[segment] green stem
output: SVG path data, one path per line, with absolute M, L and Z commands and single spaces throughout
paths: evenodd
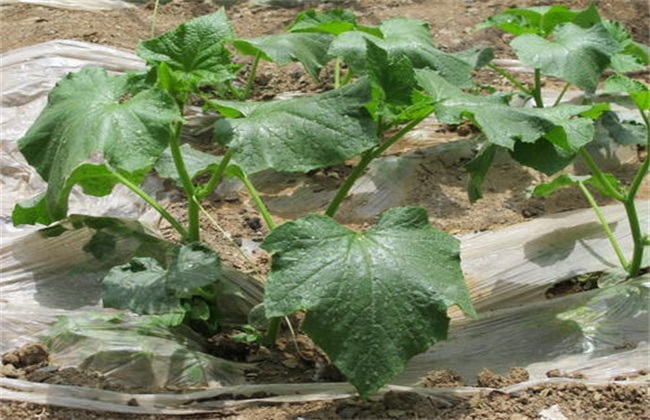
M 238 177 L 243 183 L 249 193 L 269 230 L 273 230 L 276 226 L 265 204 L 257 191 L 245 172 L 243 170 L 238 173 Z
M 600 209 L 593 196 L 590 192 L 586 187 L 583 182 L 578 182 L 578 185 L 595 213 L 599 221 L 609 240 L 611 245 L 615 252 L 620 263 L 623 268 L 627 269 L 628 265 L 624 255 L 609 226 L 605 218 Z
M 526 87 L 520 82 L 511 74 L 505 70 L 493 64 L 488 64 L 487 67 L 494 71 L 505 78 L 516 87 L 525 94 L 533 96 L 532 91 Z
M 218 185 L 221 181 L 223 177 L 225 171 L 232 157 L 232 151 L 229 149 L 223 157 L 219 165 L 216 170 L 212 173 L 211 177 L 207 183 L 201 188 L 196 191 L 196 197 L 199 201 L 204 198 L 211 193 Z
M 336 89 L 340 87 L 341 85 L 341 62 L 340 58 L 336 58 L 334 62 L 334 88 Z
M 252 63 L 250 73 L 244 90 L 243 99 L 247 99 L 250 95 L 253 89 L 254 84 L 258 66 L 261 59 L 261 52 L 258 52 L 255 57 Z
M 534 71 L 534 88 L 532 92 L 533 97 L 537 108 L 544 108 L 543 97 L 542 99 L 541 80 L 541 71 L 537 67 Z
M 188 233 L 186 229 L 168 212 L 154 199 L 150 196 L 138 186 L 122 175 L 114 171 L 114 176 L 124 185 L 130 190 L 142 199 L 161 215 L 166 220 L 176 229 L 183 238 L 188 238 Z
M 180 139 L 182 124 L 178 123 L 173 126 L 173 132 L 170 141 L 170 148 L 175 166 L 188 198 L 188 233 L 187 240 L 191 242 L 195 242 L 200 240 L 199 221 L 199 209 L 194 199 L 196 195 L 195 188 L 190 177 L 185 164 L 180 147 Z
M 263 345 L 269 347 L 273 347 L 277 337 L 279 331 L 280 325 L 282 319 L 280 316 L 275 318 L 271 318 L 268 325 L 266 334 L 264 336 L 261 341 Z
M 372 160 L 379 156 L 427 117 L 425 116 L 412 121 L 378 147 L 369 150 L 362 155 L 361 159 L 352 172 L 345 180 L 337 192 L 325 213 L 328 216 L 333 217 L 339 207 L 347 196 L 352 187 Z
M 645 246 L 647 246 L 648 236 L 642 232 L 636 208 L 635 201 L 636 196 L 641 185 L 648 172 L 650 165 L 650 158 L 646 157 L 639 168 L 634 178 L 630 187 L 624 204 L 629 222 L 634 245 L 633 253 L 630 265 L 627 270 L 630 277 L 638 276 L 640 270 Z M 650 125 L 646 113 L 640 109 L 641 115 L 647 128 L 646 145 L 646 150 L 650 150 Z
M 579 154 L 591 170 L 592 174 L 597 178 L 599 182 L 604 188 L 607 195 L 611 197 L 620 202 L 624 203 L 627 199 L 626 195 L 617 190 L 609 181 L 597 165 L 589 153 L 583 148 L 579 149 Z
M 159 5 L 159 0 L 156 0 L 154 4 L 154 9 L 152 15 L 151 35 L 152 38 L 155 37 L 155 30 L 157 22 L 157 17 Z
M 571 83 L 566 83 L 563 89 L 560 93 L 553 105 L 553 107 L 558 106 L 562 99 L 565 94 L 568 90 L 571 85 Z

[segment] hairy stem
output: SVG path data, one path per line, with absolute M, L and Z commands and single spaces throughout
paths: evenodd
M 622 267 L 627 270 L 628 264 L 624 255 L 606 220 L 593 196 L 586 187 L 583 182 L 578 182 L 578 185 L 587 200 L 591 206 L 597 218 L 610 242 L 611 245 Z
M 488 64 L 487 67 L 494 71 L 506 79 L 515 86 L 522 92 L 527 95 L 533 96 L 532 91 L 526 87 L 520 82 L 511 74 L 505 70 L 493 64 Z
M 199 221 L 199 209 L 194 199 L 196 193 L 195 188 L 190 177 L 185 164 L 180 147 L 180 139 L 182 124 L 177 122 L 173 128 L 173 132 L 170 141 L 170 148 L 175 166 L 180 178 L 182 184 L 188 198 L 188 235 L 186 239 L 191 242 L 195 242 L 200 240 Z
M 113 172 L 114 176 L 124 185 L 130 190 L 142 199 L 161 215 L 164 219 L 168 221 L 173 228 L 179 233 L 184 240 L 189 237 L 188 231 L 168 212 L 153 198 L 138 186 L 117 172 Z

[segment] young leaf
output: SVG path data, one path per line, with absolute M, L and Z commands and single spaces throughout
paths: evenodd
M 549 41 L 537 35 L 531 34 L 524 34 L 514 39 L 511 44 L 523 64 L 540 69 L 543 74 L 560 78 L 575 85 L 588 92 L 594 92 L 602 72 L 610 63 L 611 56 L 619 50 L 620 44 L 613 39 L 605 28 L 600 24 L 584 29 L 573 24 L 569 23 L 555 29 L 553 40 Z
M 446 336 L 449 320 L 445 313 L 448 306 L 457 305 L 468 315 L 475 316 L 460 267 L 459 242 L 448 234 L 431 228 L 425 209 L 414 207 L 392 209 L 383 214 L 376 226 L 364 232 L 354 232 L 340 225 L 329 217 L 313 214 L 277 227 L 263 242 L 263 249 L 274 253 L 271 273 L 267 283 L 265 300 L 266 316 L 271 317 L 283 316 L 305 309 L 307 314 L 303 327 L 314 341 L 325 350 L 332 360 L 365 398 L 402 370 L 407 360 Z
M 469 172 L 470 176 L 467 187 L 469 200 L 472 204 L 482 198 L 482 188 L 484 180 L 494 160 L 494 158 L 498 149 L 496 145 L 487 143 L 489 144 L 483 146 L 477 155 L 469 162 L 465 165 L 465 169 Z
M 332 35 L 320 33 L 285 33 L 254 38 L 234 40 L 233 45 L 241 54 L 252 56 L 261 55 L 265 60 L 276 63 L 281 66 L 296 61 L 300 62 L 313 79 L 317 80 L 321 69 L 329 59 L 327 52 L 333 39 Z
M 206 84 L 218 84 L 234 77 L 234 68 L 230 59 L 230 52 L 224 47 L 224 43 L 233 39 L 233 30 L 223 9 L 218 12 L 193 19 L 182 24 L 176 29 L 153 39 L 141 41 L 136 49 L 136 53 L 150 64 L 156 66 L 165 62 L 171 71 L 171 75 L 177 79 L 176 83 L 184 86 L 182 90 L 191 90 Z
M 574 159 L 577 153 L 560 148 L 545 138 L 541 138 L 533 143 L 529 143 L 517 142 L 510 154 L 513 158 L 521 164 L 537 170 L 547 175 L 552 175 L 563 169 L 570 164 Z
M 110 173 L 116 170 L 137 184 L 167 146 L 170 138 L 172 124 L 180 119 L 180 112 L 174 100 L 162 90 L 152 89 L 134 92 L 127 76 L 109 76 L 103 68 L 85 68 L 77 73 L 70 74 L 60 81 L 50 93 L 46 107 L 26 134 L 18 143 L 19 149 L 28 161 L 48 184 L 45 200 L 48 217 L 44 218 L 42 213 L 39 219 L 51 222 L 66 217 L 68 196 L 73 184 L 81 184 L 85 193 L 99 196 L 109 194 L 116 181 Z
M 315 169 L 340 163 L 376 145 L 378 141 L 374 122 L 364 107 L 369 98 L 369 87 L 367 81 L 360 81 L 338 89 L 314 96 L 278 101 L 268 102 L 245 107 L 246 117 L 237 119 L 223 119 L 216 122 L 214 131 L 216 140 L 221 144 L 230 147 L 236 160 L 249 175 L 268 169 L 290 172 L 305 172 Z M 214 101 L 218 103 L 229 104 L 224 102 Z
M 366 106 L 376 120 L 380 115 L 396 121 L 404 110 L 413 104 L 416 84 L 414 69 L 412 64 L 408 58 L 404 57 L 389 59 L 387 52 L 373 43 L 367 40 L 368 77 L 371 82 L 372 90 L 372 99 Z M 410 115 L 403 115 L 407 121 L 411 120 Z
M 635 42 L 625 28 L 620 22 L 608 20 L 603 20 L 602 23 L 612 37 L 619 43 L 620 47 L 619 51 L 611 57 L 611 62 L 610 66 L 616 71 L 622 73 L 630 72 L 643 69 L 649 64 L 649 47 L 645 45 Z
M 102 295 L 104 306 L 120 309 L 129 309 L 139 314 L 162 314 L 172 312 L 179 313 L 184 312 L 181 299 L 190 297 L 193 290 L 213 283 L 219 280 L 221 276 L 221 265 L 218 255 L 206 246 L 198 243 L 176 247 L 168 258 L 167 265 L 163 268 L 154 258 L 135 258 L 125 265 L 118 266 L 109 271 L 102 283 L 103 291 Z

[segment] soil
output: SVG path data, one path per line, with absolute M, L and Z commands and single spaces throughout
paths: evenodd
M 514 368 L 509 375 L 501 376 L 488 371 L 481 372 L 475 384 L 463 384 L 454 372 L 442 370 L 429 373 L 422 381 L 422 387 L 482 386 L 492 389 L 448 407 L 441 406 L 429 397 L 415 393 L 391 391 L 365 401 L 355 398 L 341 400 L 259 406 L 183 418 L 279 419 L 404 418 L 475 419 L 650 419 L 650 397 L 647 388 L 614 384 L 596 387 L 580 382 L 559 381 L 511 392 L 498 390 L 529 379 L 525 369 Z M 579 192 L 568 189 L 548 199 L 528 199 L 524 190 L 541 176 L 501 158 L 487 176 L 485 198 L 471 206 L 466 197 L 466 156 L 460 155 L 455 159 L 428 159 L 417 167 L 417 186 L 409 186 L 406 203 L 422 205 L 429 211 L 432 225 L 453 234 L 495 229 L 531 218 L 587 206 Z M 150 37 L 154 13 L 153 1 L 142 6 L 117 10 L 87 12 L 17 3 L 1 4 L 0 11 L 0 53 L 54 39 L 71 39 L 109 45 L 133 51 L 139 40 Z M 509 37 L 494 30 L 475 32 L 474 25 L 503 8 L 562 3 L 577 8 L 587 6 L 588 0 L 547 1 L 529 0 L 358 0 L 327 2 L 353 9 L 363 23 L 374 24 L 391 17 L 401 16 L 425 20 L 430 24 L 435 42 L 443 50 L 454 51 L 477 46 L 492 46 L 500 58 L 513 58 L 507 44 Z M 202 215 L 204 240 L 214 247 L 228 263 L 253 275 L 262 276 L 268 269 L 269 257 L 255 246 L 267 233 L 247 195 L 235 189 L 211 197 L 205 205 L 208 215 Z M 229 357 L 257 363 L 257 368 L 249 373 L 250 382 L 287 382 L 344 380 L 336 370 L 329 367 L 325 356 L 300 334 L 295 342 L 286 332 L 275 351 L 254 345 L 238 345 L 230 349 Z M 160 6 L 155 22 L 155 34 L 172 29 L 182 22 L 218 10 L 218 3 L 233 4 L 226 10 L 239 37 L 252 37 L 278 32 L 293 21 L 297 8 L 268 8 L 241 2 L 175 0 Z M 50 366 L 45 348 L 39 345 L 31 345 L 3 356 L 1 376 L 21 378 L 39 382 L 66 384 L 116 390 L 99 374 Z M 255 98 L 269 99 L 285 91 L 313 92 L 328 89 L 326 84 L 312 81 L 298 66 L 290 66 L 280 71 L 268 66 L 262 68 L 256 81 Z M 177 418 L 173 416 L 136 416 L 12 402 L 5 402 L 0 408 L 0 417 L 10 419 L 44 418 L 57 419 L 82 419 L 99 418 L 142 419 Z M 650 11 L 645 0 L 601 0 L 598 5 L 603 16 L 621 21 L 637 40 L 647 43 L 650 38 Z M 284 181 L 289 185 L 305 185 L 321 190 L 335 188 L 351 165 L 342 165 Z M 434 126 L 428 129 L 445 142 L 472 134 L 471 127 Z M 635 155 L 616 167 L 616 174 L 629 181 L 640 160 Z M 559 290 L 550 290 L 548 298 L 588 288 L 575 282 Z M 506 80 L 487 72 L 478 74 L 480 82 L 506 86 Z M 222 352 L 224 342 L 232 343 L 227 333 L 211 339 Z M 261 191 L 270 202 L 281 192 L 269 186 Z M 170 212 L 182 216 L 184 209 L 181 204 L 171 204 Z M 278 223 L 290 214 L 279 211 L 273 213 Z M 391 155 L 403 153 L 416 144 L 390 151 Z M 649 198 L 650 189 L 645 183 L 640 198 Z M 162 233 L 173 239 L 172 230 L 161 225 Z M 549 371 L 549 378 L 563 378 L 562 372 Z M 349 221 L 352 227 L 362 227 L 352 216 Z

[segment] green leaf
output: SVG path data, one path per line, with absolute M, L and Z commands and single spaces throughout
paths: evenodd
M 494 56 L 494 51 L 490 48 L 471 48 L 471 49 L 460 51 L 453 53 L 453 57 L 454 56 L 469 64 L 472 68 L 476 70 L 480 69 L 488 64 L 493 60 Z
M 568 9 L 566 6 L 560 5 L 554 6 L 544 6 L 524 8 L 518 8 L 508 9 L 490 17 L 480 24 L 477 28 L 482 29 L 490 27 L 495 27 L 515 35 L 530 34 L 536 34 L 544 38 L 553 32 L 554 28 L 561 24 L 571 22 L 578 16 L 580 12 Z
M 479 127 L 491 143 L 513 150 L 516 143 L 533 143 L 545 136 L 559 147 L 574 152 L 593 139 L 593 121 L 589 118 L 581 118 L 582 114 L 592 110 L 592 106 L 580 106 L 565 104 L 550 108 L 519 108 L 508 105 L 504 96 L 477 96 L 466 93 L 450 84 L 437 74 L 429 70 L 418 70 L 416 74 L 416 78 L 421 87 L 429 94 L 436 103 L 436 115 L 441 122 L 450 123 L 458 123 L 467 117 Z
M 267 282 L 265 305 L 267 317 L 285 316 L 300 310 L 308 310 L 303 327 L 316 344 L 322 347 L 364 398 L 378 389 L 403 369 L 406 361 L 446 336 L 449 320 L 445 313 L 448 306 L 457 305 L 468 315 L 476 316 L 461 272 L 458 240 L 443 232 L 431 228 L 425 210 L 417 207 L 394 208 L 383 214 L 376 226 L 364 232 L 354 232 L 340 225 L 329 217 L 313 214 L 277 227 L 263 242 L 263 249 L 273 253 L 272 269 Z
M 560 78 L 575 85 L 588 92 L 595 92 L 600 75 L 610 63 L 611 56 L 618 51 L 619 45 L 601 24 L 585 29 L 570 23 L 556 29 L 553 40 L 548 41 L 538 35 L 524 34 L 514 39 L 511 44 L 523 64 L 540 69 L 543 74 Z
M 620 46 L 619 50 L 611 58 L 611 63 L 610 67 L 616 71 L 622 73 L 630 72 L 638 70 L 643 70 L 650 60 L 649 53 L 649 47 L 634 41 L 629 33 L 620 22 L 608 20 L 603 20 L 602 23 L 612 38 L 616 40 Z
M 596 121 L 596 127 L 595 144 L 608 146 L 612 142 L 623 146 L 632 145 L 644 145 L 647 140 L 647 127 L 643 124 L 633 121 L 621 121 L 615 112 L 608 111 L 602 115 L 600 119 Z
M 330 34 L 319 33 L 285 33 L 265 36 L 257 38 L 234 40 L 233 45 L 241 54 L 255 56 L 259 55 L 266 60 L 277 64 L 281 66 L 297 61 L 301 63 L 312 78 L 317 80 L 321 69 L 329 60 L 327 53 L 333 38 Z
M 129 309 L 139 314 L 162 314 L 171 312 L 178 313 L 185 312 L 182 304 L 181 299 L 190 297 L 194 289 L 209 285 L 219 280 L 221 276 L 221 265 L 218 255 L 206 246 L 198 243 L 176 247 L 168 257 L 166 267 L 161 266 L 154 258 L 135 258 L 125 265 L 118 266 L 109 271 L 102 283 L 103 291 L 102 295 L 104 306 L 120 309 Z
M 591 176 L 578 176 L 570 174 L 563 174 L 553 179 L 552 181 L 538 185 L 532 190 L 532 194 L 542 197 L 548 197 L 559 189 L 569 186 L 574 186 L 580 183 L 593 185 L 602 195 L 609 196 L 608 189 L 602 185 L 598 178 Z M 620 187 L 620 182 L 616 177 L 610 174 L 603 174 L 609 183 L 617 189 Z
M 162 90 L 154 89 L 133 92 L 128 76 L 111 76 L 102 68 L 85 68 L 77 73 L 70 74 L 60 81 L 50 93 L 47 105 L 23 138 L 18 141 L 19 149 L 28 161 L 48 184 L 45 199 L 47 218 L 42 213 L 42 207 L 36 212 L 41 214 L 34 219 L 50 222 L 66 217 L 68 196 L 73 184 L 80 184 L 86 194 L 99 196 L 109 194 L 116 181 L 111 173 L 116 171 L 138 184 L 166 147 L 170 138 L 172 124 L 180 119 L 180 112 L 174 100 Z
M 342 9 L 331 9 L 320 12 L 311 9 L 298 13 L 293 24 L 287 29 L 292 32 L 322 32 L 329 33 L 333 35 L 338 35 L 344 32 L 355 30 L 357 17 L 351 11 Z
M 645 83 L 639 81 L 620 74 L 616 74 L 608 78 L 605 83 L 605 87 L 604 91 L 610 93 L 618 93 L 623 92 L 629 94 L 632 99 L 639 109 L 646 111 L 650 108 L 650 91 Z
M 469 162 L 465 165 L 465 169 L 469 172 L 470 176 L 467 187 L 468 191 L 468 196 L 470 203 L 474 203 L 478 200 L 482 198 L 482 188 L 484 180 L 494 160 L 497 150 L 497 146 L 493 144 L 488 144 L 483 146 L 477 155 Z
M 191 178 L 195 178 L 197 176 L 215 169 L 220 165 L 221 158 L 198 150 L 194 148 L 189 144 L 183 144 L 180 148 L 187 171 Z M 173 180 L 177 185 L 182 187 L 182 183 L 172 156 L 171 151 L 168 147 L 160 157 L 154 168 L 160 177 Z
M 223 9 L 218 12 L 193 19 L 182 24 L 176 29 L 153 39 L 141 41 L 136 49 L 136 53 L 150 64 L 156 66 L 165 63 L 171 71 L 170 75 L 176 79 L 176 84 L 184 90 L 192 90 L 207 84 L 218 84 L 234 77 L 234 67 L 230 59 L 230 52 L 225 48 L 224 43 L 233 40 L 233 30 Z
M 305 172 L 315 169 L 340 163 L 376 145 L 378 141 L 374 122 L 364 107 L 369 98 L 369 87 L 367 81 L 360 81 L 335 90 L 314 96 L 261 103 L 246 108 L 247 114 L 246 118 L 233 119 L 229 118 L 220 120 L 215 125 L 215 138 L 220 144 L 230 147 L 238 164 L 250 175 L 268 169 L 290 172 Z
M 333 41 L 329 52 L 330 56 L 342 58 L 352 69 L 355 74 L 363 75 L 367 73 L 366 44 L 366 39 L 387 51 L 391 60 L 398 60 L 406 56 L 412 63 L 414 68 L 419 69 L 426 68 L 436 70 L 447 80 L 454 85 L 465 88 L 473 86 L 471 75 L 473 69 L 473 65 L 458 57 L 441 51 L 434 46 L 427 23 L 417 20 L 402 18 L 395 18 L 384 21 L 380 26 L 383 38 L 362 32 L 348 32 L 339 36 Z
M 541 138 L 533 143 L 529 143 L 517 142 L 513 150 L 510 151 L 510 155 L 521 164 L 535 169 L 542 172 L 547 175 L 552 175 L 563 169 L 571 163 L 575 158 L 576 154 L 561 148 L 544 138 Z
M 371 82 L 373 92 L 371 101 L 366 106 L 376 120 L 380 115 L 394 120 L 406 108 L 413 104 L 416 82 L 413 66 L 408 58 L 404 57 L 390 60 L 386 51 L 370 41 L 367 42 L 368 77 Z

